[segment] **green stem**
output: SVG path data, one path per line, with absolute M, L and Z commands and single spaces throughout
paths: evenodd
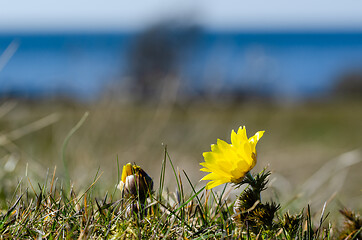
M 62 148 L 62 159 L 64 167 L 66 178 L 66 186 L 69 187 L 70 185 L 70 178 L 68 165 L 67 161 L 65 157 L 65 152 L 69 141 L 72 136 L 83 124 L 87 118 L 89 114 L 89 112 L 85 112 L 81 119 L 80 120 L 70 131 L 67 135 L 63 143 Z

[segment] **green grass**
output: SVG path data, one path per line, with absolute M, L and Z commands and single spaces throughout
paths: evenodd
M 134 198 L 121 197 L 117 188 L 101 197 L 95 194 L 94 189 L 101 175 L 96 175 L 92 184 L 83 191 L 77 193 L 75 185 L 67 189 L 61 180 L 57 180 L 56 170 L 44 180 L 43 184 L 36 185 L 26 178 L 20 182 L 13 196 L 0 216 L 0 235 L 2 239 L 26 239 L 35 238 L 58 239 L 87 239 L 91 238 L 102 239 L 333 239 L 338 238 L 361 239 L 362 219 L 347 210 L 342 211 L 347 220 L 345 227 L 338 228 L 329 222 L 327 213 L 324 208 L 317 222 L 309 206 L 294 215 L 285 210 L 281 211 L 278 203 L 271 201 L 260 200 L 260 194 L 266 190 L 270 172 L 264 171 L 254 176 L 253 181 L 245 179 L 243 183 L 248 186 L 245 190 L 240 189 L 240 194 L 235 203 L 230 199 L 225 186 L 221 192 L 205 191 L 204 188 L 196 189 L 186 172 L 181 173 L 174 168 L 173 163 L 165 149 L 165 156 L 161 164 L 160 188 L 153 191 L 144 203 L 140 203 Z M 177 183 L 177 189 L 175 193 L 163 190 L 166 164 L 172 165 L 174 177 Z M 184 187 L 185 182 L 190 185 L 192 192 L 186 193 Z M 143 204 L 143 209 L 138 208 Z
M 332 239 L 339 238 L 358 239 L 362 220 L 344 206 L 360 212 L 362 196 L 360 190 L 361 175 L 360 148 L 362 144 L 360 121 L 362 117 L 360 102 L 340 102 L 297 105 L 292 108 L 268 104 L 249 103 L 241 105 L 225 106 L 209 103 L 197 103 L 187 106 L 122 104 L 109 100 L 90 105 L 69 105 L 62 103 L 46 103 L 4 102 L 0 107 L 0 238 L 28 239 L 41 237 L 49 239 L 67 238 L 160 239 L 241 239 Z M 267 132 L 258 146 L 258 163 L 254 172 L 261 171 L 266 165 L 272 172 L 269 178 L 268 189 L 262 192 L 262 201 L 253 208 L 244 206 L 242 223 L 235 220 L 234 203 L 245 193 L 242 188 L 235 189 L 231 185 L 211 191 L 203 190 L 204 183 L 198 183 L 202 176 L 198 165 L 202 160 L 202 152 L 209 151 L 210 146 L 218 138 L 227 140 L 231 130 L 245 124 L 251 133 L 263 129 Z M 116 185 L 119 181 L 120 170 L 117 163 L 137 162 L 153 179 L 155 186 L 154 191 L 145 204 L 145 211 L 129 212 L 139 203 L 123 198 Z M 281 206 L 275 212 L 272 203 Z M 82 118 L 85 112 L 89 112 L 88 119 Z

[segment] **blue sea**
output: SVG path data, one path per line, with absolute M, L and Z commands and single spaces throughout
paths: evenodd
M 191 92 L 216 91 L 231 91 L 235 89 L 242 91 L 253 91 L 262 94 L 300 99 L 327 94 L 334 86 L 340 77 L 349 73 L 362 72 L 362 33 L 357 32 L 345 33 L 307 33 L 303 32 L 291 33 L 234 33 L 201 31 L 196 37 L 184 44 L 181 40 L 172 46 L 178 51 L 175 70 L 183 82 L 183 87 Z M 132 63 L 130 59 L 141 34 L 135 33 L 111 33 L 104 34 L 0 34 L 0 96 L 10 96 L 43 97 L 61 94 L 80 99 L 93 99 L 98 97 L 106 87 L 115 82 L 120 82 L 132 75 Z

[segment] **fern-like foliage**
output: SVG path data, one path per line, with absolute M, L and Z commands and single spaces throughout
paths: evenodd
M 250 184 L 237 199 L 234 205 L 234 214 L 233 218 L 235 222 L 239 227 L 250 230 L 256 235 L 262 231 L 266 232 L 271 231 L 275 231 L 278 227 L 278 223 L 274 220 L 276 216 L 276 212 L 280 209 L 280 205 L 272 201 L 270 202 L 262 203 L 260 198 L 261 192 L 265 190 L 268 182 L 269 171 L 263 171 L 253 177 L 250 173 L 244 179 L 241 184 Z

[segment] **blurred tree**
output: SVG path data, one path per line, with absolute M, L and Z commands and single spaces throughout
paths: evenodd
M 360 71 L 351 71 L 343 74 L 338 78 L 334 87 L 334 94 L 341 97 L 356 98 L 362 98 L 362 72 Z
M 131 48 L 129 60 L 130 61 L 131 77 L 135 80 L 131 83 L 134 92 L 139 100 L 150 100 L 158 97 L 161 93 L 166 84 L 170 84 L 169 81 L 175 81 L 178 77 L 178 69 L 179 59 L 184 51 L 188 48 L 198 34 L 199 28 L 192 25 L 185 26 L 185 25 L 180 26 L 175 23 L 162 23 L 149 28 L 138 36 L 132 48 Z

